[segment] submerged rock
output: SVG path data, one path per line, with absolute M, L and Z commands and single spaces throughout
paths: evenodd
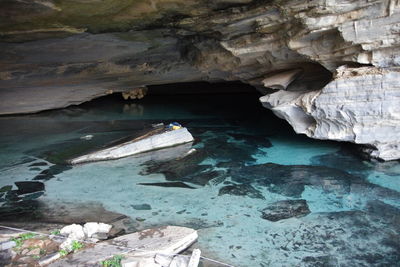
M 205 185 L 208 181 L 204 181 L 208 173 L 209 172 L 202 172 L 209 169 L 212 165 L 199 165 L 207 156 L 204 150 L 196 150 L 196 151 L 185 156 L 180 158 L 166 161 L 151 161 L 144 163 L 144 168 L 141 173 L 142 175 L 146 175 L 154 173 L 162 173 L 168 181 L 175 181 L 188 182 L 201 185 Z M 212 171 L 210 179 L 213 179 L 216 174 Z M 201 179 L 196 179 L 196 175 L 200 175 Z
M 148 204 L 139 204 L 137 205 L 131 205 L 131 207 L 137 210 L 150 210 L 153 208 Z
M 18 188 L 18 190 L 17 190 L 19 194 L 23 194 L 32 193 L 40 191 L 44 191 L 45 189 L 44 183 L 40 182 L 32 181 L 22 181 L 20 182 L 15 182 L 15 184 Z
M 48 166 L 48 163 L 46 162 L 36 162 L 31 164 L 30 163 L 29 167 L 35 167 Z
M 220 188 L 219 193 L 218 195 L 222 195 L 226 194 L 240 196 L 247 196 L 251 198 L 265 199 L 261 192 L 256 189 L 252 186 L 247 184 L 233 184 L 235 185 L 230 185 Z
M 285 200 L 276 202 L 263 209 L 261 218 L 271 221 L 275 222 L 277 221 L 294 217 L 301 217 L 306 215 L 311 212 L 308 207 L 306 200 L 303 199 L 299 200 Z
M 44 180 L 46 181 L 51 179 L 55 177 L 56 175 L 61 173 L 67 170 L 72 169 L 72 167 L 67 165 L 61 164 L 57 164 L 49 167 L 49 168 L 42 171 L 32 179 L 35 180 Z
M 350 151 L 342 150 L 333 153 L 316 156 L 310 159 L 312 165 L 324 166 L 332 168 L 336 168 L 340 165 L 340 168 L 345 170 L 350 173 L 360 173 L 367 172 L 373 169 L 372 163 L 364 161 L 355 155 L 353 155 Z
M 300 197 L 306 185 L 318 186 L 319 187 L 326 191 L 333 191 L 338 194 L 345 194 L 350 192 L 350 185 L 353 183 L 366 183 L 358 177 L 349 174 L 343 171 L 336 169 L 324 167 L 303 165 L 282 165 L 270 163 L 269 163 L 259 165 L 245 166 L 235 169 L 231 169 L 229 172 L 233 181 L 243 183 L 252 183 L 266 187 L 272 192 L 291 197 Z
M 269 148 L 272 147 L 272 144 L 268 138 L 262 135 L 255 135 L 239 133 L 229 133 L 229 135 L 233 137 L 237 140 L 243 141 L 247 144 L 249 145 L 260 146 L 265 148 Z
M 187 183 L 179 182 L 161 182 L 157 183 L 137 183 L 140 185 L 151 186 L 168 187 L 184 188 L 191 189 L 196 189 L 196 188 L 186 184 Z

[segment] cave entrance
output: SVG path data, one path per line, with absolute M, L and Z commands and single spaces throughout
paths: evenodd
M 99 98 L 79 106 L 79 108 L 89 110 L 120 114 L 120 119 L 161 121 L 165 123 L 172 121 L 176 121 L 193 125 L 199 123 L 212 125 L 222 123 L 232 124 L 242 122 L 248 126 L 253 125 L 256 129 L 251 130 L 259 132 L 263 129 L 270 134 L 273 132 L 284 132 L 287 134 L 294 134 L 293 130 L 287 122 L 278 118 L 269 110 L 263 107 L 259 99 L 263 95 L 253 86 L 239 82 L 225 82 L 219 83 L 198 82 L 180 83 L 148 86 L 146 94 L 142 99 L 124 99 L 121 92 Z

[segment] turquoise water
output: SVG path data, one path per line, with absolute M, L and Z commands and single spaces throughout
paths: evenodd
M 139 102 L 125 102 L 118 98 L 103 98 L 81 106 L 24 116 L 0 117 L 0 189 L 0 211 L 8 217 L 18 203 L 19 208 L 32 202 L 47 203 L 99 203 L 107 210 L 127 215 L 135 222 L 131 231 L 168 224 L 192 227 L 199 230 L 199 242 L 195 245 L 201 249 L 203 255 L 237 266 L 396 266 L 400 258 L 400 162 L 383 163 L 364 161 L 353 152 L 354 147 L 344 144 L 314 140 L 295 134 L 285 122 L 276 118 L 259 104 L 255 93 L 227 95 L 149 96 Z M 152 123 L 178 121 L 190 130 L 197 141 L 193 144 L 117 160 L 72 166 L 65 164 L 65 160 L 120 138 L 135 134 Z M 291 209 L 301 199 L 307 206 L 303 214 L 277 220 L 266 219 L 276 203 L 285 203 L 283 210 Z M 34 181 L 44 184 L 44 190 L 18 190 L 15 182 Z M 197 152 L 181 158 L 192 147 Z M 80 139 L 87 135 L 94 135 L 91 140 Z

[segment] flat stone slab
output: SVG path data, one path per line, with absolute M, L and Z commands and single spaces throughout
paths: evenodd
M 137 248 L 137 251 L 128 254 L 135 256 L 150 256 L 158 253 L 163 254 L 179 253 L 184 250 L 196 241 L 198 237 L 196 230 L 190 228 L 174 226 L 166 226 L 157 228 L 145 230 L 115 238 L 109 242 L 114 245 L 123 246 L 134 248 Z
M 184 227 L 172 226 L 166 226 L 157 228 L 144 230 L 139 232 L 121 236 L 111 240 L 96 244 L 93 246 L 74 253 L 49 265 L 52 267 L 75 266 L 100 266 L 100 262 L 113 256 L 122 254 L 127 257 L 141 257 L 145 258 L 152 257 L 159 253 L 164 254 L 174 254 L 179 253 L 184 250 L 197 240 L 198 235 L 196 230 Z
M 144 138 L 140 137 L 128 142 L 123 143 L 109 148 L 104 149 L 94 152 L 75 158 L 70 161 L 71 164 L 77 164 L 89 162 L 117 159 L 137 154 L 154 150 L 159 149 L 165 148 L 194 141 L 194 138 L 186 128 L 180 128 L 180 129 L 168 131 L 148 136 Z

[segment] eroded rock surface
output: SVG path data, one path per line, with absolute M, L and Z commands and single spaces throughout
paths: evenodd
M 298 133 L 303 133 L 313 138 L 346 141 L 372 146 L 365 149 L 372 157 L 387 160 L 400 159 L 400 151 L 398 141 L 400 137 L 400 107 L 398 103 L 400 96 L 400 72 L 393 70 L 388 70 L 371 67 L 361 68 L 339 68 L 333 81 L 320 90 L 309 92 L 298 92 L 280 91 L 260 98 L 263 105 L 273 110 L 278 116 L 287 120 Z
M 26 113 L 78 104 L 103 95 L 121 92 L 128 98 L 142 98 L 142 90 L 138 93 L 137 88 L 144 88 L 148 85 L 193 81 L 241 81 L 252 85 L 265 94 L 277 89 L 283 90 L 261 98 L 263 104 L 291 123 L 296 131 L 314 138 L 338 140 L 370 145 L 370 156 L 387 160 L 400 158 L 398 128 L 398 67 L 400 63 L 399 43 L 400 6 L 398 1 L 388 0 L 329 0 L 301 1 L 209 0 L 171 1 L 154 0 L 132 1 L 118 0 L 94 1 L 81 0 L 73 1 L 21 1 L 11 0 L 0 3 L 0 16 L 7 18 L 0 23 L 0 114 Z M 332 81 L 332 75 L 340 66 L 348 65 L 348 73 L 340 71 Z

